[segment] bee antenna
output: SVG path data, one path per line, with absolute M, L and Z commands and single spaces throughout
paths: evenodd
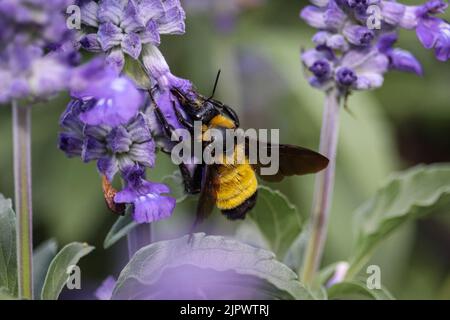
M 214 97 L 218 83 L 220 77 L 221 71 L 219 68 L 217 75 L 216 76 L 215 82 L 211 96 L 207 99 L 207 101 L 211 100 Z

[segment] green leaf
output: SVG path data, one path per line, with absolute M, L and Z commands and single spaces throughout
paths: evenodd
M 298 274 L 302 274 L 300 269 L 302 266 L 305 253 L 307 247 L 307 243 L 309 238 L 309 233 L 306 227 L 297 237 L 293 242 L 289 248 L 284 258 L 283 262 L 293 270 L 298 270 Z
M 175 170 L 171 175 L 164 176 L 161 182 L 169 186 L 170 190 L 170 196 L 175 198 L 177 202 L 178 203 L 179 203 L 183 201 L 187 198 L 188 194 L 185 192 L 184 183 L 183 179 L 179 170 Z
M 144 69 L 139 60 L 136 60 L 126 56 L 125 60 L 125 64 L 123 70 L 124 74 L 134 81 L 137 86 L 142 89 L 146 90 L 151 88 L 151 84 L 149 76 L 148 76 L 144 70 Z
M 237 240 L 258 248 L 267 249 L 265 250 L 270 250 L 270 247 L 267 241 L 257 225 L 249 216 L 244 221 L 240 222 L 236 229 L 234 237 Z
M 367 261 L 376 246 L 391 233 L 407 222 L 438 211 L 443 208 L 448 208 L 450 204 L 450 165 L 437 164 L 439 165 L 419 166 L 393 176 L 384 187 L 378 190 L 376 194 L 355 212 L 356 245 L 350 262 L 351 266 L 347 278 L 354 276 Z
M 254 208 L 249 215 L 254 223 L 258 226 L 264 238 L 269 245 L 271 251 L 275 253 L 279 259 L 283 259 L 288 249 L 299 234 L 301 230 L 301 219 L 295 206 L 291 204 L 285 196 L 281 192 L 273 190 L 265 186 L 258 187 L 258 200 Z
M 18 299 L 14 296 L 10 294 L 8 289 L 4 287 L 0 287 L 0 300 L 14 300 Z
M 42 289 L 49 266 L 52 260 L 57 252 L 57 244 L 54 239 L 50 239 L 41 244 L 34 250 L 33 257 L 33 276 L 34 298 L 39 299 L 41 295 Z
M 0 193 L 0 287 L 5 288 L 10 296 L 17 296 L 18 292 L 17 268 L 16 247 L 16 221 L 15 216 L 10 199 L 5 199 Z
M 126 267 L 122 270 L 113 293 L 113 299 L 155 299 L 167 297 L 200 298 L 247 298 L 284 299 L 312 299 L 311 293 L 297 280 L 297 275 L 284 265 L 275 260 L 275 255 L 271 252 L 253 247 L 238 241 L 220 236 L 207 236 L 202 233 L 198 233 L 173 240 L 157 242 L 143 248 L 135 254 Z
M 104 241 L 103 248 L 107 249 L 129 233 L 133 229 L 138 225 L 133 219 L 130 213 L 128 207 L 125 215 L 119 217 L 111 228 L 106 237 Z
M 46 276 L 42 290 L 41 297 L 44 300 L 57 300 L 68 279 L 68 275 L 67 271 L 70 266 L 76 265 L 81 258 L 91 252 L 95 248 L 85 243 L 74 242 L 65 246 L 54 258 L 51 263 Z
M 341 282 L 332 286 L 327 290 L 329 300 L 336 299 L 362 299 L 385 300 L 394 300 L 394 297 L 383 287 L 380 289 L 369 289 L 363 282 L 357 281 L 348 281 L 344 282 Z

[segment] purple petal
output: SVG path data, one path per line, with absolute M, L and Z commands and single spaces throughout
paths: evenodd
M 105 155 L 107 150 L 106 149 L 105 145 L 100 141 L 92 137 L 87 136 L 84 140 L 81 157 L 84 162 L 88 162 L 92 160 L 96 160 L 99 159 Z
M 381 7 L 381 16 L 383 17 L 383 21 L 384 21 L 389 24 L 395 26 L 399 24 L 404 16 L 406 8 L 404 5 L 396 2 L 390 1 L 381 1 L 380 5 Z
M 106 61 L 108 65 L 109 66 L 118 73 L 120 73 L 124 67 L 125 61 L 124 53 L 120 47 L 119 47 L 112 49 L 109 55 L 107 56 Z
M 416 33 L 419 40 L 426 49 L 429 49 L 433 48 L 437 40 L 439 32 L 439 28 L 440 20 L 436 18 L 432 18 L 426 19 L 421 20 L 416 29 Z
M 145 186 L 146 193 L 163 194 L 171 193 L 170 192 L 170 188 L 166 185 L 162 183 L 152 182 L 144 180 L 143 183 L 144 188 Z
M 405 50 L 399 49 L 394 49 L 389 52 L 390 63 L 390 67 L 397 70 L 416 73 L 416 74 L 421 75 L 423 74 L 421 65 L 419 61 L 409 52 Z
M 130 188 L 126 188 L 115 194 L 114 201 L 114 202 L 119 203 L 133 203 L 134 201 L 139 195 L 137 195 L 135 191 Z
M 114 153 L 124 153 L 129 151 L 131 146 L 132 142 L 130 135 L 127 131 L 123 126 L 119 126 L 114 128 L 113 128 L 106 138 L 108 149 L 112 151 Z
M 149 140 L 149 141 L 142 143 L 134 143 L 131 147 L 128 154 L 132 160 L 133 160 L 144 166 L 149 167 L 153 167 L 155 163 L 156 158 L 155 153 L 155 144 L 153 140 Z
M 125 35 L 122 41 L 122 47 L 123 51 L 135 59 L 138 59 L 142 49 L 142 45 L 141 41 L 139 37 L 136 33 L 130 33 L 126 35 Z
M 104 280 L 100 286 L 95 292 L 95 297 L 99 300 L 110 300 L 112 296 L 114 288 L 116 284 L 116 280 L 111 276 L 110 276 Z
M 98 11 L 99 8 L 97 3 L 93 1 L 89 1 L 81 6 L 80 11 L 81 17 L 81 21 L 86 25 L 93 27 L 97 27 L 98 25 L 98 21 L 97 17 Z
M 104 156 L 97 160 L 97 167 L 98 171 L 107 177 L 108 181 L 112 181 L 115 175 L 118 171 L 119 170 L 118 166 L 118 162 L 115 156 Z
M 331 29 L 336 30 L 342 27 L 345 22 L 347 18 L 346 14 L 343 12 L 335 2 L 336 1 L 329 1 L 327 8 L 324 15 L 325 25 L 326 23 L 327 28 Z
M 341 67 L 336 70 L 336 81 L 337 81 L 339 85 L 347 87 L 352 86 L 357 80 L 358 79 L 355 72 L 351 68 Z
M 104 52 L 116 46 L 118 46 L 122 43 L 123 37 L 122 30 L 111 22 L 109 22 L 101 24 L 98 30 L 98 40 Z
M 385 52 L 391 49 L 394 44 L 397 40 L 398 39 L 398 35 L 395 33 L 387 33 L 389 34 L 385 34 L 379 37 L 377 45 L 379 51 L 384 53 Z
M 139 143 L 145 142 L 153 138 L 152 137 L 148 126 L 145 117 L 142 113 L 140 113 L 133 122 L 128 125 L 127 128 L 133 142 L 138 143 Z
M 102 0 L 99 5 L 98 18 L 101 23 L 112 23 L 118 26 L 122 19 L 125 8 L 126 1 L 118 0 Z
M 321 29 L 325 29 L 327 26 L 325 22 L 324 11 L 314 6 L 305 6 L 300 13 L 300 17 L 308 24 L 314 28 Z
M 97 99 L 96 105 L 94 107 L 80 115 L 80 119 L 87 124 L 94 125 L 109 125 L 113 127 L 128 123 L 132 118 L 136 116 L 137 112 L 143 101 L 141 93 L 137 90 L 132 81 L 125 77 L 121 77 L 115 79 L 103 87 L 104 86 L 99 87 L 93 86 L 91 89 L 84 92 L 86 96 L 93 97 Z
M 126 33 L 136 32 L 145 27 L 145 24 L 143 20 L 140 16 L 139 13 L 139 9 L 134 0 L 129 0 L 127 5 L 125 9 L 123 20 L 121 21 L 120 26 L 125 32 Z
M 164 34 L 183 34 L 185 31 L 185 23 L 184 21 L 186 16 L 184 11 L 179 0 L 167 0 L 163 2 L 164 13 L 162 17 L 158 19 L 159 27 L 159 33 Z
M 97 34 L 96 33 L 92 33 L 90 34 L 84 35 L 79 41 L 82 48 L 88 51 L 95 52 L 100 52 L 102 49 L 100 44 L 97 38 L 98 38 Z
M 358 46 L 365 46 L 369 45 L 374 38 L 375 36 L 374 32 L 366 27 L 361 26 L 357 25 L 348 25 L 344 28 L 343 33 L 344 35 L 350 43 L 351 43 Z
M 151 43 L 157 45 L 160 43 L 160 36 L 158 28 L 158 24 L 153 20 L 150 20 L 147 24 L 145 30 L 140 33 L 141 41 L 144 43 Z
M 80 156 L 82 152 L 82 150 L 83 142 L 82 137 L 73 132 L 63 132 L 59 134 L 58 141 L 58 148 L 64 152 L 69 157 Z
M 149 223 L 170 217 L 174 209 L 176 204 L 176 200 L 174 198 L 166 196 L 161 196 L 153 194 L 149 194 L 144 196 L 141 196 L 135 200 L 134 205 L 134 210 L 132 215 L 134 220 L 139 223 Z

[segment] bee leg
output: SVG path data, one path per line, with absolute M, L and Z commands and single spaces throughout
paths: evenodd
M 163 128 L 164 133 L 169 139 L 172 137 L 172 133 L 173 133 L 175 129 L 174 130 L 173 126 L 168 123 L 164 115 L 158 106 L 156 106 L 155 109 L 155 113 L 158 120 L 161 124 Z
M 179 166 L 181 175 L 182 175 L 184 183 L 186 193 L 191 194 L 196 194 L 200 192 L 201 188 L 201 180 L 202 166 L 200 165 L 196 165 L 194 169 L 192 176 L 190 171 L 186 164 L 182 163 Z
M 173 109 L 177 118 L 178 122 L 190 131 L 193 132 L 194 128 L 193 124 L 186 119 L 181 113 L 176 106 L 174 100 L 172 103 Z

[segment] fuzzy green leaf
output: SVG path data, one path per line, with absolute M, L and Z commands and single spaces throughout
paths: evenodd
M 85 243 L 74 242 L 67 245 L 59 251 L 50 264 L 43 286 L 41 295 L 41 299 L 46 300 L 57 300 L 68 279 L 68 268 L 77 264 L 80 259 L 92 251 L 95 248 Z
M 377 245 L 391 233 L 407 222 L 441 210 L 446 207 L 447 212 L 450 204 L 450 165 L 440 165 L 419 166 L 393 176 L 384 187 L 378 190 L 375 195 L 356 211 L 355 218 L 356 243 L 350 263 L 349 278 L 355 275 L 367 261 Z
M 33 282 L 34 296 L 36 299 L 40 299 L 42 289 L 49 266 L 52 260 L 57 252 L 57 244 L 54 239 L 50 239 L 41 244 L 34 250 L 33 257 Z
M 385 288 L 377 289 L 369 289 L 364 283 L 357 281 L 347 281 L 336 284 L 332 286 L 327 290 L 329 300 L 338 299 L 360 299 L 383 300 L 394 300 L 394 298 Z
M 300 233 L 302 222 L 295 206 L 291 204 L 287 198 L 280 192 L 261 185 L 258 189 L 258 199 L 256 205 L 251 211 L 249 215 L 251 219 L 258 227 L 263 237 L 269 246 L 269 249 L 275 253 L 279 259 L 283 259 L 289 248 Z
M 17 268 L 16 245 L 16 223 L 15 214 L 12 208 L 11 199 L 5 199 L 0 193 L 0 287 L 3 287 L 10 296 L 17 296 L 18 292 Z

